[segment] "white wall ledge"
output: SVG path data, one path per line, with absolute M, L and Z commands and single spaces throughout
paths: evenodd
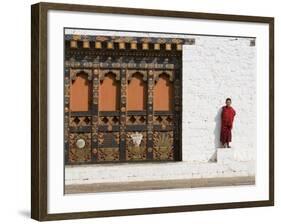
M 239 176 L 255 176 L 255 162 L 251 161 L 241 162 L 235 161 L 225 164 L 210 162 L 183 162 L 155 163 L 139 163 L 131 164 L 133 163 L 119 164 L 96 164 L 90 165 L 66 166 L 65 171 L 65 185 L 99 183 L 118 182 L 160 180 L 187 179 L 200 178 L 234 177 Z

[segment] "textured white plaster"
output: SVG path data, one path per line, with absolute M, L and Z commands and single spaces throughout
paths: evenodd
M 218 148 L 217 151 L 217 163 L 224 164 L 230 163 L 234 161 L 234 151 L 232 149 L 224 148 Z
M 255 107 L 256 93 L 256 52 L 255 47 L 250 47 L 250 39 L 246 38 L 222 37 L 215 37 L 197 36 L 195 45 L 188 45 L 184 46 L 183 57 L 183 156 L 183 161 L 208 161 L 216 152 L 216 148 L 220 148 L 220 118 L 221 108 L 224 104 L 227 97 L 232 98 L 232 104 L 236 112 L 232 134 L 232 147 L 235 148 L 235 158 L 243 161 L 255 159 L 256 125 L 255 127 L 256 115 Z

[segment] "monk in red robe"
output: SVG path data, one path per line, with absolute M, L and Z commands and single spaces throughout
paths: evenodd
M 221 118 L 221 129 L 220 140 L 224 148 L 225 147 L 230 148 L 229 142 L 230 143 L 232 138 L 231 131 L 232 130 L 234 117 L 236 114 L 235 110 L 231 107 L 231 100 L 232 99 L 228 98 L 226 100 L 226 105 L 222 107 Z

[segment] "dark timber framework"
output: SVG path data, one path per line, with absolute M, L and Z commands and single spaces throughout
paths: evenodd
M 181 121 L 182 101 L 181 97 L 182 69 L 182 44 L 195 44 L 195 39 L 127 37 L 65 35 L 65 160 L 66 164 L 79 164 L 103 162 L 170 161 L 176 161 L 181 160 Z M 87 109 L 82 111 L 71 110 L 71 88 L 75 83 L 78 77 L 84 77 L 86 85 L 90 90 L 88 95 L 89 105 Z M 110 79 L 114 88 L 111 92 L 107 93 L 107 97 L 117 97 L 117 99 L 102 98 L 101 88 L 106 79 Z M 128 86 L 135 81 L 137 87 L 142 86 L 143 96 L 133 96 L 140 94 L 134 87 Z M 113 101 L 114 107 L 109 110 L 104 110 L 102 105 L 109 103 L 105 101 Z M 161 98 L 162 91 L 169 91 L 169 97 L 165 95 L 167 99 Z M 165 80 L 163 85 L 156 90 L 159 79 Z M 161 108 L 163 101 L 167 101 L 165 109 Z M 141 138 L 139 144 L 135 143 L 134 138 Z M 143 98 L 137 102 L 139 97 Z

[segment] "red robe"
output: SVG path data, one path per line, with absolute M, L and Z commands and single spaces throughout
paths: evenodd
M 231 130 L 233 126 L 233 123 L 234 117 L 236 113 L 234 109 L 230 106 L 224 106 L 222 107 L 221 118 L 221 129 L 220 140 L 223 145 L 226 143 L 231 142 Z

